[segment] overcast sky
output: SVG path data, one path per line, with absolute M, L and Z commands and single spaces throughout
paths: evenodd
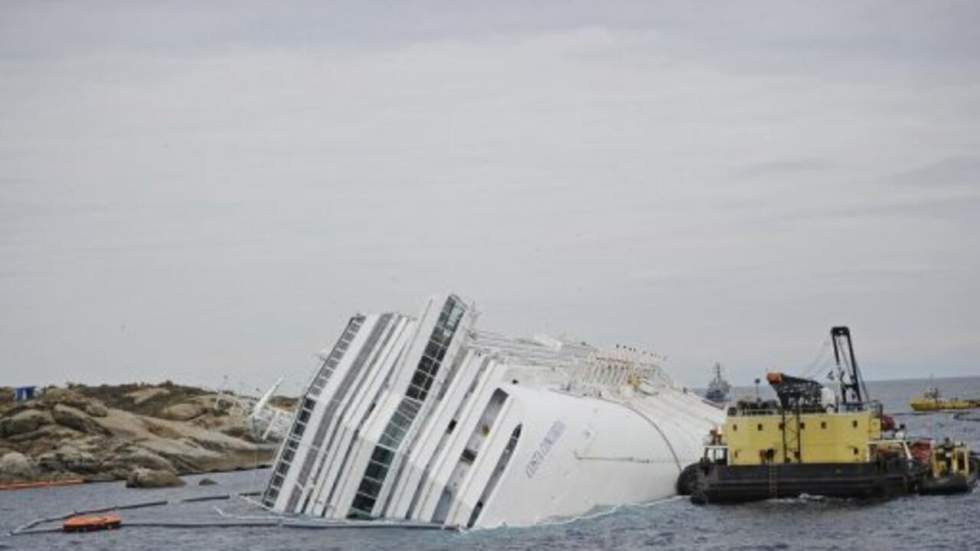
M 417 311 L 429 294 L 450 289 L 478 303 L 481 327 L 514 334 L 564 333 L 602 345 L 627 344 L 664 353 L 670 373 L 683 384 L 704 384 L 717 360 L 742 384 L 772 368 L 798 372 L 814 359 L 832 324 L 850 324 L 865 373 L 871 379 L 979 374 L 980 340 L 980 3 L 936 2 L 693 2 L 417 3 L 143 2 L 3 2 L 0 13 L 0 384 L 155 381 L 258 387 L 285 375 L 297 391 L 314 367 L 313 353 L 333 343 L 349 316 L 358 311 Z

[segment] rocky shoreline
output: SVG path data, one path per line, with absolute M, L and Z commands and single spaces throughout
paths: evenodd
M 248 417 L 247 404 L 236 397 L 167 382 L 159 385 L 147 384 L 49 387 L 36 399 L 14 403 L 12 389 L 0 388 L 0 484 L 72 479 L 91 481 L 126 480 L 129 486 L 150 487 L 180 484 L 180 475 L 248 469 L 266 466 L 273 460 L 277 446 L 276 442 L 259 442 L 254 436 Z M 284 408 L 292 405 L 290 399 L 280 398 L 277 405 Z

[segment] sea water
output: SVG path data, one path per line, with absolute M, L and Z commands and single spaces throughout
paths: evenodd
M 393 528 L 309 530 L 271 527 L 173 528 L 124 527 L 119 531 L 78 534 L 55 533 L 0 537 L 0 548 L 27 549 L 114 549 L 125 550 L 190 549 L 284 550 L 379 549 L 469 549 L 479 550 L 546 549 L 565 551 L 584 549 L 715 549 L 719 550 L 832 549 L 980 549 L 980 490 L 970 494 L 951 496 L 914 496 L 885 501 L 872 501 L 808 498 L 723 506 L 695 506 L 682 497 L 656 503 L 597 510 L 579 519 L 565 519 L 543 526 L 470 531 L 422 531 Z M 200 476 L 186 476 L 187 487 L 157 490 L 126 489 L 120 482 L 0 493 L 0 529 L 5 533 L 37 518 L 119 504 L 233 494 L 263 489 L 268 470 L 207 475 L 220 484 L 216 486 L 197 486 Z M 980 450 L 980 412 L 912 414 L 907 401 L 930 385 L 929 380 L 869 382 L 870 391 L 910 434 L 952 437 L 966 441 L 975 450 Z M 222 522 L 268 516 L 242 498 L 121 511 L 124 522 Z M 934 380 L 944 396 L 980 396 L 980 377 Z M 754 395 L 755 389 L 736 389 L 739 395 Z

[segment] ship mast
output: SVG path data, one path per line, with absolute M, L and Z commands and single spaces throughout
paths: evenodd
M 831 328 L 831 338 L 833 342 L 840 396 L 840 403 L 846 408 L 856 407 L 868 400 L 869 395 L 859 369 L 854 351 L 849 328 L 845 326 L 839 326 Z

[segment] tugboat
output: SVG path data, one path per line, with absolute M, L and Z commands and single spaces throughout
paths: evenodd
M 972 455 L 966 445 L 962 442 L 954 442 L 947 438 L 941 443 L 936 444 L 930 440 L 925 440 L 912 443 L 911 447 L 912 453 L 923 463 L 928 464 L 929 468 L 928 476 L 920 482 L 918 490 L 920 494 L 928 495 L 962 493 L 970 491 L 976 485 L 980 461 L 976 455 Z
M 709 383 L 705 396 L 707 400 L 721 404 L 728 402 L 731 385 L 722 377 L 722 369 L 720 363 L 716 363 L 713 369 L 714 373 L 714 377 Z
M 970 458 L 964 445 L 917 447 L 918 458 L 891 418 L 883 413 L 880 403 L 870 399 L 855 358 L 849 328 L 833 327 L 831 333 L 837 365 L 835 392 L 812 380 L 776 373 L 767 373 L 767 380 L 777 394 L 778 400 L 742 400 L 728 410 L 728 416 L 721 430 L 712 431 L 701 462 L 697 466 L 697 479 L 690 490 L 693 503 L 734 503 L 777 498 L 794 498 L 804 494 L 832 497 L 885 498 L 946 488 L 968 491 L 976 481 L 976 458 Z M 951 462 L 936 463 L 939 453 L 951 453 Z
M 912 409 L 917 412 L 929 412 L 951 410 L 962 410 L 980 408 L 980 399 L 943 399 L 937 387 L 932 386 L 928 389 L 920 396 L 913 398 L 909 404 Z

